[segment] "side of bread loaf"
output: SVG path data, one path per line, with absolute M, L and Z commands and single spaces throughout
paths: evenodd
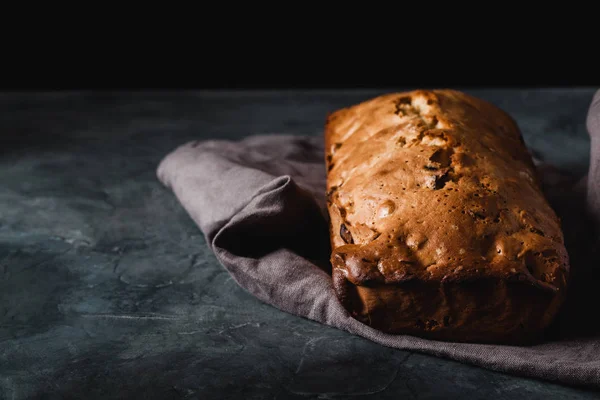
M 454 90 L 418 90 L 410 92 L 387 94 L 332 113 L 326 123 L 327 204 L 329 213 L 334 288 L 342 304 L 356 319 L 385 332 L 411 334 L 440 340 L 484 342 L 524 342 L 536 339 L 554 318 L 565 297 L 569 273 L 569 264 L 559 220 L 542 193 L 533 164 L 516 123 L 507 113 L 487 102 Z

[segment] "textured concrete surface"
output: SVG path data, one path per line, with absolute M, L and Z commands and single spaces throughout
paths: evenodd
M 202 236 L 169 191 L 162 187 L 154 175 L 159 160 L 184 141 L 207 138 L 235 138 L 254 133 L 321 134 L 325 113 L 382 92 L 352 92 L 95 93 L 1 94 L 0 104 L 0 399 L 121 398 L 167 399 L 174 398 L 228 399 L 393 398 L 495 399 L 596 398 L 599 393 L 499 373 L 428 356 L 386 348 L 349 334 L 280 312 L 254 299 L 237 286 L 210 253 Z M 510 112 L 521 126 L 527 143 L 542 157 L 579 175 L 588 163 L 589 141 L 585 131 L 585 115 L 594 90 L 590 89 L 469 91 L 493 102 Z

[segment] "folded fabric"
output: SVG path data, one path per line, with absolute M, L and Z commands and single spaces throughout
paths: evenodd
M 589 172 L 579 186 L 542 164 L 539 168 L 547 195 L 563 222 L 566 243 L 572 259 L 573 285 L 572 295 L 544 343 L 528 347 L 439 342 L 405 335 L 389 335 L 373 329 L 353 319 L 339 303 L 332 288 L 329 260 L 329 235 L 325 205 L 325 176 L 323 138 L 282 135 L 250 136 L 241 141 L 208 141 L 187 143 L 167 155 L 158 167 L 157 175 L 161 182 L 173 191 L 182 205 L 199 227 L 216 256 L 238 284 L 259 299 L 283 311 L 337 328 L 393 348 L 416 351 L 460 361 L 499 371 L 566 383 L 600 387 L 600 327 L 590 315 L 589 309 L 594 309 L 599 273 L 592 265 L 593 249 L 598 248 L 598 233 L 595 229 L 600 225 L 600 90 L 590 106 L 587 125 L 591 138 L 591 160 Z

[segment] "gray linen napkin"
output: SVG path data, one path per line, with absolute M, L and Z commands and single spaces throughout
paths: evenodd
M 159 180 L 172 191 L 201 230 L 218 259 L 240 286 L 259 299 L 283 311 L 350 332 L 386 346 L 445 357 L 499 371 L 548 380 L 600 388 L 600 322 L 596 322 L 597 291 L 600 275 L 592 263 L 593 251 L 599 244 L 593 222 L 600 226 L 600 92 L 598 90 L 590 108 L 587 125 L 591 138 L 591 163 L 588 175 L 577 185 L 541 164 L 539 168 L 548 197 L 562 219 L 568 248 L 572 259 L 573 283 L 572 295 L 558 320 L 543 343 L 527 347 L 439 342 L 405 335 L 390 335 L 370 328 L 353 319 L 338 302 L 332 287 L 328 260 L 329 242 L 324 193 L 325 188 L 324 149 L 321 137 L 274 136 L 251 136 L 241 141 L 208 141 L 187 143 L 167 155 L 159 165 L 157 173 Z

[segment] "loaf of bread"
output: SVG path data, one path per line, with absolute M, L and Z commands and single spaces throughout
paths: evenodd
M 328 116 L 325 129 L 327 179 L 327 204 L 330 220 L 332 278 L 337 297 L 354 318 L 374 328 L 388 333 L 407 334 L 444 341 L 493 343 L 525 343 L 537 340 L 553 320 L 565 298 L 569 275 L 569 257 L 564 245 L 560 221 L 542 193 L 535 169 L 516 122 L 505 112 L 488 102 L 455 90 L 417 90 L 409 92 L 388 94 L 334 112 Z

